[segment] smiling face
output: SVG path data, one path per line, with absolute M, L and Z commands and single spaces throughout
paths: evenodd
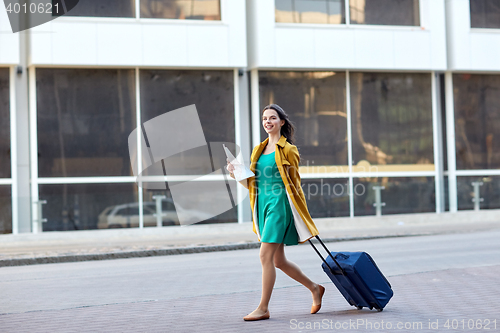
M 262 117 L 262 124 L 267 134 L 279 134 L 282 126 L 284 125 L 285 121 L 280 119 L 277 112 L 273 109 L 268 109 L 263 112 Z

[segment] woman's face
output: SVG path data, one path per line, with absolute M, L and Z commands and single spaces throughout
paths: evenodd
M 268 109 L 263 112 L 262 119 L 262 123 L 266 133 L 271 134 L 279 134 L 280 132 L 281 127 L 284 125 L 285 121 L 280 119 L 277 112 L 273 109 Z

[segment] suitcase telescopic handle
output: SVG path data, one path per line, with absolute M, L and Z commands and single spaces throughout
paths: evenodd
M 319 236 L 315 236 L 316 240 L 317 239 L 328 254 L 328 256 L 330 256 L 341 272 L 342 275 L 346 276 L 346 275 L 343 269 L 337 261 L 332 255 L 331 257 L 331 253 L 324 243 L 322 241 Z M 311 241 L 310 238 L 308 241 L 319 256 L 327 266 L 333 274 L 334 272 L 333 270 L 319 251 Z

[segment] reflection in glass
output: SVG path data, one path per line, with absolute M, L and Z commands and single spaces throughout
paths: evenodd
M 475 198 L 473 182 L 479 182 L 483 184 L 479 186 L 480 196 L 483 200 L 480 204 L 480 209 L 496 209 L 500 208 L 500 176 L 472 176 L 468 177 L 457 177 L 457 202 L 459 210 L 474 210 L 474 202 L 471 200 Z
M 141 0 L 140 7 L 141 5 L 141 17 L 144 18 L 181 19 L 198 20 L 221 20 L 220 0 Z
M 500 137 L 500 75 L 453 74 L 455 118 L 456 156 L 457 169 L 495 169 L 500 168 L 500 145 L 498 144 Z
M 39 167 L 39 177 L 112 176 L 132 176 L 127 137 L 136 126 L 135 117 L 135 87 L 134 70 L 106 69 L 37 69 L 37 107 Z
M 350 76 L 351 94 L 353 155 L 354 165 L 358 164 L 353 171 L 371 171 L 370 165 L 376 165 L 372 171 L 434 171 L 433 158 L 433 142 L 431 84 L 431 74 L 383 73 L 352 73 Z
M 383 186 L 386 188 L 381 191 L 381 202 L 386 203 L 382 208 L 382 215 L 391 214 L 421 213 L 426 212 L 435 212 L 436 208 L 435 203 L 435 186 L 434 177 L 400 177 L 389 178 L 386 177 L 382 178 L 364 178 L 354 179 L 354 216 L 375 215 L 376 211 L 374 204 L 376 204 L 374 186 Z
M 60 0 L 54 1 L 59 3 L 59 8 L 72 7 L 74 6 L 65 16 L 76 16 L 99 17 L 135 17 L 135 0 L 81 0 L 75 5 L 77 6 L 72 5 L 76 0 L 70 0 L 72 1 L 65 0 L 65 5 L 64 7 Z
M 287 23 L 306 23 L 329 24 L 345 24 L 345 0 L 340 0 L 275 0 L 275 18 L 276 22 Z
M 11 176 L 10 132 L 10 121 L 9 78 L 9 68 L 0 68 L 0 178 L 10 178 Z
M 500 1 L 496 0 L 470 0 L 470 9 L 471 27 L 476 28 L 489 28 L 500 29 Z
M 419 0 L 349 0 L 350 8 L 350 24 L 385 25 L 420 26 L 419 5 Z
M 223 142 L 234 142 L 235 138 L 234 126 L 234 94 L 233 71 L 226 71 L 206 70 L 202 71 L 190 70 L 140 70 L 141 86 L 141 106 L 143 123 L 164 113 L 190 105 L 195 104 L 207 143 L 216 141 Z M 188 134 L 189 129 L 185 129 Z
M 308 210 L 313 218 L 326 217 L 345 217 L 350 215 L 348 178 L 325 178 L 323 179 L 302 179 L 301 182 L 303 191 L 306 199 Z
M 0 234 L 5 234 L 12 233 L 12 208 L 11 185 L 7 186 L 0 186 Z
M 186 217 L 191 217 L 198 222 L 195 224 L 226 223 L 238 222 L 237 211 L 237 206 L 222 213 L 216 216 L 210 213 L 211 207 L 220 205 L 220 202 L 228 200 L 229 194 L 226 187 L 224 190 L 212 190 L 215 188 L 220 188 L 220 186 L 214 186 L 216 182 L 206 181 L 199 181 L 199 191 L 192 193 L 188 201 L 178 202 L 174 202 L 170 190 L 156 190 L 144 189 L 143 200 L 145 205 L 156 214 L 156 200 L 153 196 L 165 196 L 162 200 L 162 210 L 164 215 L 162 221 L 162 226 L 175 225 L 179 225 L 178 213 Z M 157 226 L 156 216 L 147 216 L 145 212 L 144 219 L 145 226 Z M 234 181 L 229 181 L 232 196 L 236 196 L 236 185 Z M 175 186 L 179 182 L 169 182 L 168 186 Z M 153 219 L 153 222 L 145 222 Z
M 39 199 L 48 201 L 43 207 L 43 217 L 47 218 L 47 222 L 43 223 L 43 231 L 55 231 L 80 230 L 106 228 L 139 227 L 137 184 L 65 184 L 49 185 L 41 184 L 39 188 Z
M 266 105 L 275 103 L 282 107 L 296 126 L 295 140 L 301 156 L 301 172 L 347 172 L 347 133 L 345 72 L 271 72 L 259 71 L 260 107 L 261 111 Z M 261 134 L 261 141 L 268 137 L 260 124 Z

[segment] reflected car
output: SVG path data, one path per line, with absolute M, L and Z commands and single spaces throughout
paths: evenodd
M 126 228 L 139 227 L 139 203 L 130 203 L 107 207 L 98 215 L 98 229 L 117 228 Z M 187 223 L 194 223 L 212 218 L 211 214 L 202 211 L 185 209 L 177 205 L 177 209 L 171 199 L 162 199 L 162 226 L 180 225 L 177 213 L 181 209 L 183 216 L 187 216 Z M 156 211 L 156 202 L 143 202 L 143 215 L 144 227 L 150 227 L 157 226 Z

